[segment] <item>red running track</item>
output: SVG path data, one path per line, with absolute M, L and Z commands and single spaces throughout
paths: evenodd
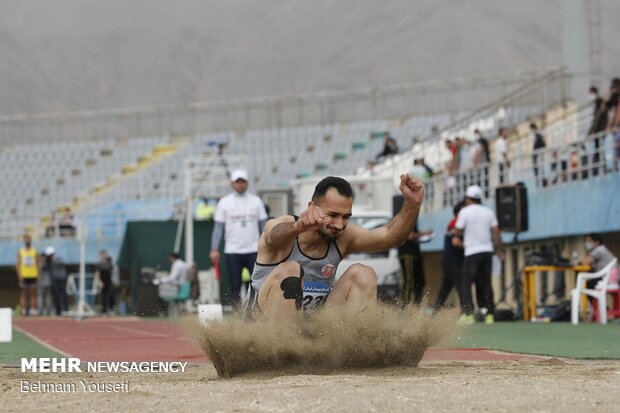
M 146 320 L 122 317 L 124 318 L 91 318 L 84 321 L 60 318 L 22 318 L 13 320 L 14 326 L 56 351 L 79 358 L 84 361 L 187 361 L 191 363 L 206 363 L 207 359 L 199 345 L 188 336 L 179 325 L 171 322 Z
M 62 318 L 18 318 L 13 320 L 14 326 L 55 351 L 79 358 L 84 361 L 186 361 L 195 364 L 204 364 L 209 362 L 199 345 L 177 324 L 167 321 L 145 320 L 131 317 L 115 318 L 89 318 L 84 321 Z M 526 359 L 540 359 L 540 356 L 530 356 L 479 349 L 447 349 L 431 348 L 425 354 L 421 362 L 452 361 L 504 361 Z

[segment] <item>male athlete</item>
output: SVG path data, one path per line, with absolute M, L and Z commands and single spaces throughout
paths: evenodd
M 341 305 L 346 303 L 369 304 L 376 300 L 376 275 L 373 269 L 361 264 L 353 264 L 334 282 L 337 267 L 342 258 L 352 253 L 382 251 L 399 245 L 405 241 L 417 220 L 424 193 L 424 182 L 407 174 L 400 177 L 400 190 L 404 197 L 404 204 L 399 213 L 385 226 L 370 231 L 356 225 L 347 225 L 352 213 L 353 193 L 349 183 L 341 178 L 329 176 L 319 182 L 306 210 L 299 217 L 284 216 L 268 221 L 258 243 L 258 255 L 253 273 L 250 294 L 247 309 L 264 313 L 268 319 L 283 321 L 301 317 L 303 308 L 312 308 L 322 305 Z

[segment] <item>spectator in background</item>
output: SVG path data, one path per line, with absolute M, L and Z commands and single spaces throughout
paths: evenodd
M 603 98 L 598 97 L 594 99 L 599 101 L 599 103 L 595 104 L 596 110 L 593 116 L 592 124 L 588 132 L 588 135 L 594 135 L 605 131 L 607 127 L 609 122 L 608 115 L 608 107 L 607 103 Z
M 158 279 L 155 279 L 153 283 L 156 285 L 165 284 L 169 284 L 177 286 L 177 287 L 189 281 L 189 272 L 190 268 L 181 258 L 180 260 L 178 253 L 174 252 L 169 253 L 169 258 L 171 265 L 171 269 L 168 275 Z
M 52 291 L 52 284 L 51 275 L 49 271 L 42 265 L 40 272 L 37 289 L 38 291 L 38 315 L 52 315 L 53 296 Z M 41 252 L 40 257 L 40 262 L 45 262 L 45 254 Z
M 76 228 L 75 219 L 69 207 L 65 207 L 63 210 L 61 215 L 59 219 L 59 230 L 60 236 L 67 237 L 74 237 L 76 233 Z
M 370 176 L 376 176 L 377 174 L 377 170 L 376 172 L 375 167 L 377 164 L 378 163 L 374 160 L 368 160 L 367 163 L 367 171 L 369 172 Z
M 482 191 L 479 186 L 473 185 L 467 188 L 466 192 L 465 207 L 459 212 L 455 226 L 453 241 L 454 246 L 464 246 L 463 278 L 461 300 L 461 306 L 463 314 L 460 320 L 460 324 L 471 324 L 475 322 L 471 286 L 474 282 L 476 287 L 476 295 L 480 312 L 485 316 L 485 323 L 494 323 L 494 300 L 491 280 L 493 248 L 503 258 L 503 248 L 500 236 L 497 219 L 494 211 L 487 207 L 481 205 L 482 199 Z M 459 238 L 462 234 L 463 240 Z
M 426 180 L 430 180 L 433 177 L 434 173 L 433 169 L 425 163 L 425 159 L 424 158 L 420 158 L 417 160 L 419 165 L 420 165 L 424 168 L 426 173 L 424 177 Z M 415 165 L 415 160 L 414 163 Z
M 229 297 L 231 304 L 238 309 L 240 308 L 240 296 L 243 268 L 253 271 L 257 255 L 259 237 L 267 220 L 267 215 L 262 200 L 257 196 L 248 192 L 248 175 L 245 170 L 239 169 L 231 173 L 231 184 L 233 192 L 220 199 L 216 210 L 214 230 L 212 236 L 210 258 L 213 263 L 219 263 L 220 258 L 219 247 L 223 235 L 225 245 L 224 249 L 228 270 L 230 290 Z
M 23 238 L 24 245 L 18 252 L 16 262 L 16 270 L 18 278 L 18 284 L 21 289 L 21 306 L 23 315 L 29 316 L 31 308 L 37 308 L 36 299 L 40 264 L 38 252 L 32 245 L 32 237 L 27 233 Z
M 479 163 L 483 164 L 490 162 L 489 143 L 488 141 L 482 134 L 479 129 L 475 129 L 474 132 L 475 141 L 479 144 L 478 148 L 479 152 L 478 157 Z
M 444 247 L 442 259 L 443 277 L 442 283 L 435 303 L 433 307 L 433 312 L 439 312 L 444 305 L 453 287 L 455 287 L 461 301 L 461 287 L 463 280 L 462 274 L 464 257 L 463 253 L 462 242 L 457 243 L 457 245 L 452 244 L 455 236 L 455 227 L 457 218 L 460 211 L 464 206 L 464 202 L 460 201 L 453 209 L 453 217 L 447 227 L 444 239 Z
M 390 136 L 389 132 L 384 132 L 384 146 L 383 151 L 379 153 L 376 157 L 376 159 L 378 162 L 385 158 L 399 153 L 398 144 L 394 138 Z
M 114 288 L 112 280 L 114 269 L 114 264 L 111 257 L 108 254 L 106 250 L 101 250 L 99 253 L 100 259 L 95 268 L 95 281 L 101 289 L 102 313 L 105 314 L 113 314 L 113 310 L 115 298 L 114 293 Z
M 425 231 L 419 232 L 417 222 L 411 232 L 408 236 L 405 242 L 398 247 L 399 253 L 399 258 L 403 275 L 403 306 L 409 305 L 413 295 L 413 304 L 419 306 L 422 300 L 425 283 L 424 263 L 420 247 L 420 238 L 424 236 L 430 236 L 433 231 Z
M 544 154 L 537 153 L 542 149 L 546 147 L 546 144 L 543 136 L 535 123 L 530 123 L 530 129 L 532 134 L 533 146 L 533 153 L 532 158 L 533 170 L 535 179 L 537 186 L 539 183 L 539 171 L 542 172 L 541 175 L 542 186 L 546 186 L 546 180 L 544 176 Z
M 456 137 L 455 139 L 457 144 L 458 150 L 459 167 L 458 172 L 463 174 L 469 171 L 472 165 L 472 156 L 471 143 L 466 139 L 462 137 Z
M 433 170 L 430 166 L 426 165 L 424 158 L 419 158 L 414 159 L 413 166 L 410 174 L 422 180 L 425 184 L 426 203 L 432 205 L 434 201 L 434 187 L 431 182 L 430 182 L 434 174 Z
M 476 184 L 480 186 L 484 189 L 485 197 L 488 197 L 489 185 L 489 167 L 488 165 L 490 161 L 489 144 L 488 140 L 483 136 L 479 129 L 474 129 L 474 137 L 476 144 L 476 152 L 474 158 L 474 164 L 477 168 L 476 175 Z
M 592 123 L 588 133 L 589 135 L 600 132 L 606 128 L 607 124 L 607 113 L 603 106 L 605 101 L 599 96 L 599 92 L 597 87 L 591 85 L 589 91 L 593 106 Z M 600 117 L 604 112 L 605 122 L 601 122 Z
M 619 102 L 620 98 L 620 78 L 614 78 L 611 82 L 609 96 L 607 100 L 608 120 L 607 130 L 611 132 L 616 130 L 616 129 L 620 128 L 620 106 Z
M 50 214 L 50 219 L 46 226 L 45 231 L 45 238 L 51 238 L 55 236 L 57 232 L 56 229 L 57 224 L 56 219 L 56 211 L 52 211 Z
M 213 199 L 214 198 L 209 199 L 202 197 L 200 201 L 196 207 L 195 214 L 196 219 L 199 220 L 209 221 L 214 219 L 215 214 L 216 210 L 217 200 Z
M 459 168 L 458 163 L 458 146 L 455 140 L 447 139 L 445 143 L 446 147 L 450 153 L 451 157 L 447 165 L 447 169 L 448 175 L 453 176 L 455 175 Z
M 413 167 L 411 171 L 411 175 L 416 177 L 424 181 L 427 181 L 431 179 L 434 173 L 434 171 L 429 166 L 425 164 L 424 158 L 416 158 L 413 162 Z
M 454 203 L 455 201 L 456 176 L 458 169 L 458 147 L 455 140 L 447 139 L 445 142 L 446 149 L 450 152 L 450 159 L 446 165 L 446 172 L 442 205 L 445 207 Z
M 67 273 L 63 260 L 55 254 L 55 249 L 49 245 L 45 250 L 45 258 L 42 266 L 42 270 L 50 274 L 52 289 L 52 293 L 56 315 L 62 315 L 62 313 L 68 311 L 68 299 L 66 291 Z
M 503 184 L 508 182 L 508 170 L 510 166 L 508 155 L 508 143 L 507 145 L 508 129 L 503 127 L 499 129 L 499 135 L 495 142 L 495 160 L 498 166 L 498 180 L 499 184 Z
M 601 270 L 612 261 L 615 257 L 604 244 L 603 237 L 597 233 L 590 233 L 585 238 L 585 246 L 588 253 L 586 257 L 582 259 L 580 263 L 591 267 L 591 272 L 596 272 Z M 602 278 L 603 277 L 587 281 L 586 285 L 588 289 L 593 289 Z

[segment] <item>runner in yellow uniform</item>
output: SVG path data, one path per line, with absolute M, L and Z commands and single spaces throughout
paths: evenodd
M 30 315 L 30 308 L 36 308 L 37 285 L 39 274 L 39 257 L 35 248 L 31 246 L 32 241 L 30 235 L 26 234 L 23 239 L 24 241 L 24 247 L 20 248 L 17 255 L 16 269 L 18 277 L 18 281 L 21 288 L 21 303 L 23 314 L 27 316 Z

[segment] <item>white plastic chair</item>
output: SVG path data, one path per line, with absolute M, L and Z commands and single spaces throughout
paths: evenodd
M 582 295 L 590 296 L 597 300 L 600 317 L 600 324 L 607 324 L 607 298 L 608 290 L 614 289 L 618 289 L 618 285 L 611 285 L 609 283 L 612 271 L 617 264 L 617 258 L 614 258 L 611 262 L 602 269 L 594 273 L 580 272 L 577 277 L 576 288 L 571 291 L 571 323 L 577 325 L 579 321 L 580 303 Z M 594 289 L 585 288 L 585 281 L 594 279 L 603 277 L 601 281 L 597 283 Z

